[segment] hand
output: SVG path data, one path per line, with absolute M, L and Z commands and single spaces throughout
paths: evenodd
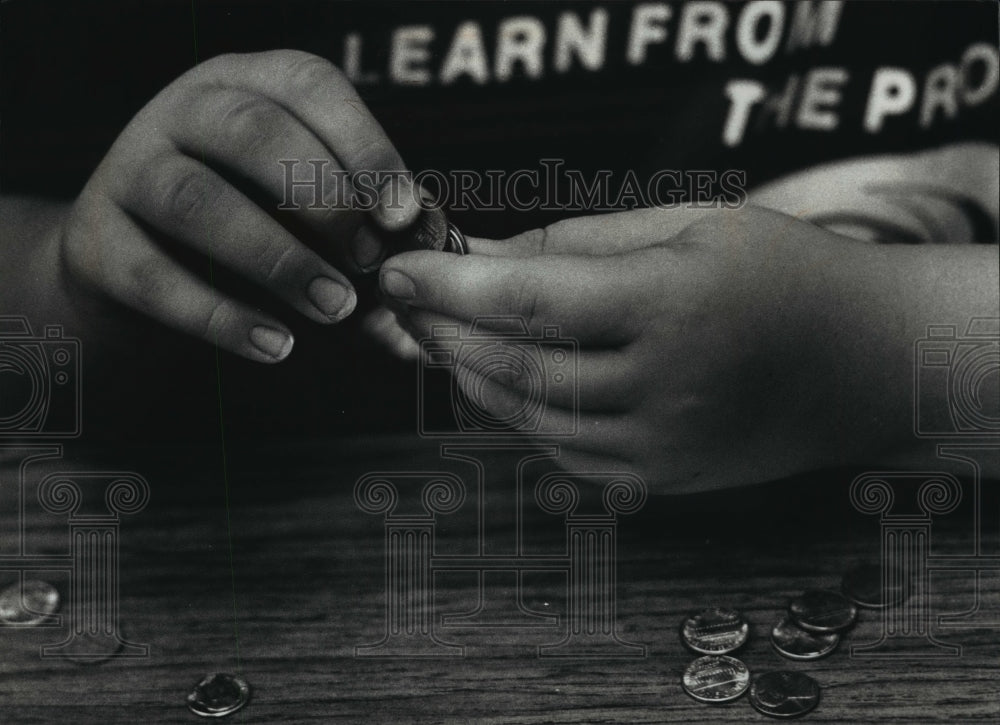
M 431 324 L 458 323 L 467 331 L 469 321 L 484 314 L 522 317 L 536 336 L 542 325 L 558 325 L 562 336 L 579 341 L 578 407 L 564 389 L 549 389 L 549 414 L 569 425 L 578 416 L 578 435 L 547 440 L 561 445 L 562 465 L 574 470 L 634 470 L 661 492 L 681 493 L 767 480 L 819 467 L 855 462 L 889 444 L 898 431 L 909 432 L 909 339 L 899 345 L 880 344 L 877 331 L 885 324 L 883 302 L 897 293 L 884 275 L 887 248 L 853 241 L 776 212 L 751 208 L 740 210 L 653 209 L 573 219 L 502 242 L 470 239 L 472 254 L 466 257 L 416 251 L 391 258 L 381 267 L 380 284 L 402 324 L 416 340 L 429 336 Z M 470 374 L 459 378 L 498 414 L 523 406 L 527 390 L 525 375 L 497 375 L 483 379 Z M 899 362 L 883 366 L 871 347 L 895 360 Z
M 371 216 L 357 211 L 332 180 L 334 171 L 402 172 L 403 161 L 343 75 L 323 59 L 296 51 L 276 51 L 256 54 L 220 56 L 197 66 L 159 93 L 125 128 L 86 185 L 58 233 L 59 257 L 67 283 L 92 299 L 111 300 L 253 361 L 278 362 L 290 353 L 293 335 L 281 320 L 214 284 L 220 266 L 254 290 L 269 292 L 299 314 L 322 325 L 340 321 L 353 311 L 357 297 L 347 274 L 376 268 L 384 254 L 377 230 L 397 230 L 412 221 L 417 205 L 378 206 Z M 311 189 L 299 190 L 297 208 L 279 212 L 286 190 L 284 159 L 298 161 L 297 178 L 313 173 L 312 160 L 325 161 L 323 197 L 312 203 Z

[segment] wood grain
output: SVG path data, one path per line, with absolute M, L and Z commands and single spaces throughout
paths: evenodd
M 678 641 L 677 627 L 687 612 L 710 605 L 737 606 L 752 621 L 752 641 L 740 655 L 754 673 L 779 668 L 806 671 L 822 685 L 824 699 L 807 720 L 819 723 L 997 722 L 1000 718 L 1000 630 L 934 628 L 937 637 L 962 646 L 961 655 L 947 660 L 868 660 L 850 657 L 849 646 L 878 639 L 879 614 L 868 610 L 832 656 L 816 662 L 793 663 L 772 652 L 766 635 L 791 596 L 809 587 L 839 587 L 840 577 L 854 562 L 879 555 L 879 522 L 852 509 L 846 490 L 856 471 L 837 471 L 730 492 L 683 498 L 652 497 L 642 511 L 619 520 L 617 615 L 621 638 L 647 645 L 641 659 L 539 659 L 537 645 L 559 639 L 561 630 L 448 630 L 440 636 L 466 647 L 465 657 L 429 660 L 356 658 L 354 648 L 380 639 L 385 605 L 383 521 L 356 508 L 351 495 L 357 477 L 374 470 L 453 470 L 469 478 L 471 468 L 439 459 L 437 445 L 413 438 L 336 442 L 315 441 L 229 448 L 226 472 L 214 451 L 144 451 L 127 459 L 152 485 L 150 505 L 121 523 L 121 627 L 129 640 L 150 645 L 150 657 L 85 665 L 39 657 L 39 646 L 64 639 L 66 628 L 0 629 L 0 723 L 192 723 L 183 698 L 207 671 L 239 671 L 253 687 L 252 703 L 229 721 L 252 723 L 720 723 L 769 722 L 744 699 L 717 708 L 699 704 L 681 692 L 679 676 L 693 656 Z M 39 510 L 32 491 L 46 471 L 107 469 L 125 458 L 120 451 L 78 451 L 68 445 L 63 459 L 28 467 L 24 545 L 31 554 L 67 551 L 65 519 Z M 932 576 L 933 613 L 962 612 L 975 603 L 972 572 L 938 572 Z M 934 522 L 933 553 L 968 554 L 972 544 L 971 509 L 965 505 Z M 532 574 L 523 579 L 524 598 L 535 608 L 565 616 L 562 574 Z M 476 601 L 475 575 L 467 572 L 439 573 L 437 612 L 463 610 Z M 439 551 L 465 554 L 475 549 L 474 517 L 463 511 L 440 519 Z M 561 520 L 535 511 L 528 514 L 526 539 L 537 553 L 559 554 L 564 536 Z M 0 553 L 10 553 L 16 531 L 15 472 L 6 464 L 0 476 Z M 1000 597 L 998 577 L 983 573 L 980 594 Z M 41 572 L 64 593 L 67 575 Z M 545 463 L 529 469 L 530 476 L 552 469 Z M 16 575 L 0 572 L 5 584 Z

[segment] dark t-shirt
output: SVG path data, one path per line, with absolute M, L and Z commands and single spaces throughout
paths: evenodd
M 470 234 L 501 237 L 577 214 L 674 201 L 704 193 L 723 203 L 743 200 L 737 189 L 762 189 L 762 200 L 792 213 L 812 212 L 827 222 L 875 239 L 942 241 L 941 223 L 915 220 L 911 210 L 949 203 L 963 210 L 967 241 L 995 241 L 998 98 L 997 5 L 992 2 L 763 2 L 433 3 L 241 2 L 43 3 L 15 0 L 3 4 L 0 191 L 69 197 L 76 193 L 130 117 L 159 90 L 195 63 L 221 53 L 295 47 L 327 58 L 347 72 L 413 171 L 438 171 L 454 182 L 464 169 L 508 179 L 518 169 L 534 173 L 519 187 L 524 209 L 498 203 L 488 188 L 452 201 L 450 217 Z M 189 434 L 198 427 L 175 425 L 180 409 L 201 403 L 207 430 L 216 428 L 220 403 L 230 434 L 343 432 L 415 426 L 416 372 L 368 344 L 351 320 L 335 331 L 296 323 L 297 349 L 287 362 L 268 369 L 224 355 L 219 363 L 202 347 L 190 347 L 166 374 L 149 361 L 134 372 L 141 395 L 124 395 L 120 403 L 84 414 L 98 428 L 125 416 L 139 436 Z M 898 202 L 904 182 L 911 202 L 872 207 L 866 200 L 879 194 Z M 364 282 L 361 309 L 373 304 Z M 596 198 L 579 195 L 598 187 Z

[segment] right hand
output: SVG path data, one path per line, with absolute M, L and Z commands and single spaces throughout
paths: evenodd
M 93 174 L 67 216 L 59 235 L 61 267 L 75 288 L 96 299 L 111 300 L 253 361 L 278 362 L 288 355 L 294 343 L 289 328 L 278 318 L 221 290 L 180 263 L 177 253 L 198 255 L 277 297 L 298 313 L 320 324 L 338 323 L 353 311 L 357 296 L 347 275 L 375 269 L 385 254 L 378 230 L 396 231 L 412 222 L 420 208 L 403 193 L 402 204 L 389 209 L 381 201 L 370 215 L 351 208 L 332 182 L 332 171 L 404 172 L 402 159 L 346 78 L 326 60 L 302 52 L 282 50 L 255 54 L 219 56 L 195 67 L 163 90 L 132 119 Z M 297 160 L 295 179 L 308 178 L 315 172 L 310 160 L 324 161 L 322 197 L 313 206 L 310 188 L 298 187 L 295 210 L 278 211 L 286 192 L 286 170 L 279 160 Z

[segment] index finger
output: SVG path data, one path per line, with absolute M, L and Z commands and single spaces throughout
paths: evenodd
M 581 254 L 605 256 L 624 253 L 666 241 L 677 235 L 686 227 L 716 210 L 682 207 L 674 208 L 653 207 L 643 209 L 565 219 L 543 228 L 533 229 L 501 241 L 468 237 L 470 252 L 494 256 L 534 256 L 546 254 Z

